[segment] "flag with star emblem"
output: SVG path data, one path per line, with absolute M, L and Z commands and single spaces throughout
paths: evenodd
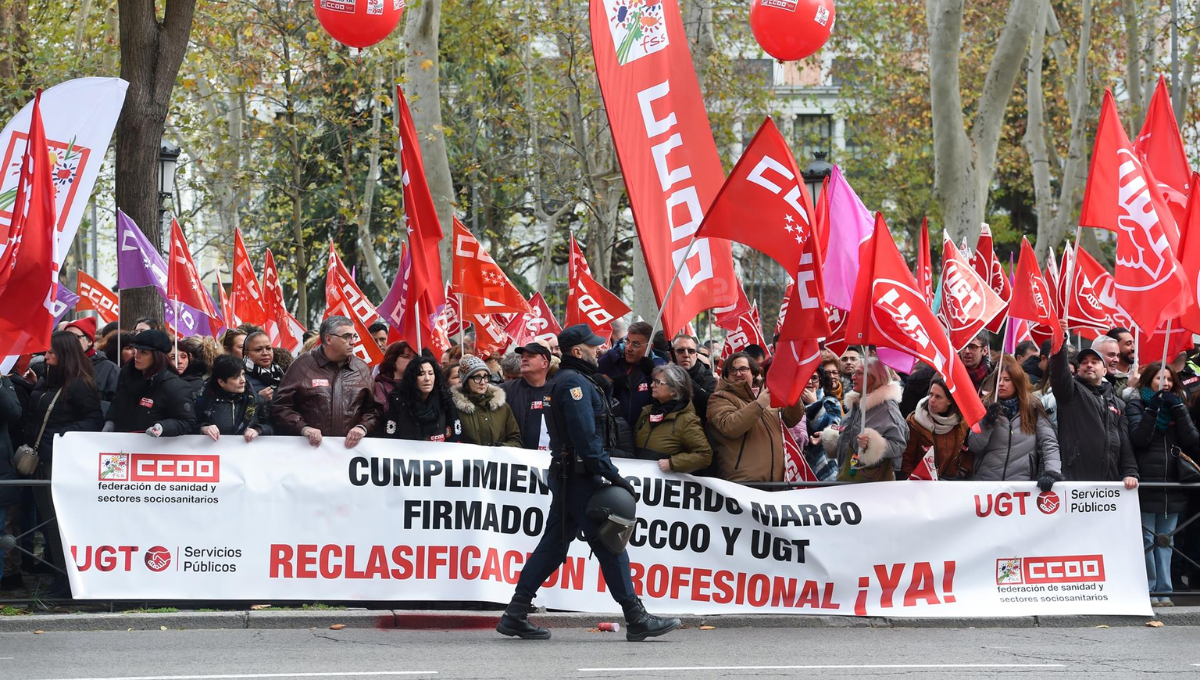
M 529 313 L 530 306 L 523 296 L 469 230 L 455 217 L 453 221 L 453 274 L 451 291 L 462 296 L 462 315 L 502 313 Z
M 324 318 L 336 315 L 344 316 L 350 319 L 359 340 L 353 345 L 353 354 L 371 366 L 379 364 L 383 358 L 383 353 L 368 331 L 370 325 L 378 318 L 375 307 L 370 303 L 354 281 L 337 254 L 331 240 L 330 245 L 325 293 L 327 306 Z
M 725 182 L 697 231 L 695 236 L 726 239 L 747 245 L 771 257 L 794 277 L 809 240 L 814 236 L 815 211 L 800 171 L 786 142 L 769 116 L 764 121 Z
M 570 240 L 571 254 L 568 269 L 568 299 L 565 317 L 567 327 L 585 322 L 594 332 L 605 338 L 611 335 L 611 325 L 613 320 L 629 314 L 630 308 L 615 295 L 606 289 L 592 277 L 587 261 L 572 235 Z
M 199 310 L 210 318 L 210 326 L 215 332 L 222 327 L 221 314 L 216 308 L 212 298 L 205 292 L 187 242 L 177 221 L 172 219 L 168 270 L 167 296 L 169 301 L 180 303 Z

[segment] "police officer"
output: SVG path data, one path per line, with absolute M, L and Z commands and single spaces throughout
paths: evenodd
M 563 357 L 550 396 L 550 445 L 552 456 L 550 483 L 553 495 L 544 534 L 522 571 L 513 598 L 496 627 L 498 633 L 529 639 L 549 639 L 550 631 L 533 625 L 528 618 L 537 589 L 566 559 L 570 544 L 580 529 L 599 562 L 606 583 L 614 600 L 622 606 L 627 625 L 627 641 L 639 641 L 675 630 L 681 625 L 678 618 L 659 618 L 648 613 L 635 593 L 630 574 L 628 551 L 611 549 L 612 540 L 600 540 L 601 527 L 587 509 L 591 497 L 611 484 L 626 490 L 631 497 L 636 497 L 632 485 L 620 476 L 608 455 L 615 428 L 610 426 L 613 416 L 609 402 L 598 382 L 597 353 L 604 339 L 594 334 L 588 326 L 580 324 L 565 329 L 557 336 Z

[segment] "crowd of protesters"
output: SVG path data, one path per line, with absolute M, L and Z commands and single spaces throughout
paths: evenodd
M 939 480 L 1033 481 L 1045 492 L 1060 480 L 1121 482 L 1131 490 L 1141 482 L 1192 481 L 1193 458 L 1200 459 L 1200 362 L 1184 353 L 1169 363 L 1137 366 L 1132 333 L 1115 328 L 1078 351 L 1068 341 L 1053 355 L 1049 343 L 1022 342 L 1011 356 L 995 354 L 985 330 L 958 353 L 987 411 L 974 429 L 964 419 L 953 392 L 931 366 L 919 365 L 908 375 L 897 375 L 867 348 L 849 347 L 839 356 L 827 349 L 796 404 L 775 409 L 765 382 L 771 361 L 764 347 L 752 346 L 718 360 L 713 344 L 685 334 L 669 340 L 642 321 L 614 324 L 608 350 L 600 355 L 596 375 L 615 416 L 614 456 L 654 460 L 664 472 L 695 473 L 743 483 L 784 481 L 789 437 L 819 481 L 869 482 L 905 480 L 929 459 Z M 352 449 L 365 437 L 547 450 L 551 384 L 562 360 L 555 341 L 530 343 L 502 356 L 476 355 L 469 336 L 439 359 L 402 341 L 389 343 L 387 326 L 378 322 L 360 339 L 349 318 L 327 317 L 296 358 L 274 346 L 268 332 L 250 325 L 227 331 L 220 340 L 170 337 L 154 319 L 138 319 L 132 334 L 87 318 L 60 325 L 47 352 L 24 361 L 0 381 L 0 479 L 17 479 L 12 453 L 23 444 L 38 450 L 37 479 L 52 478 L 55 434 L 92 431 L 221 437 L 302 436 L 314 447 L 335 436 Z M 0 591 L 13 591 L 40 572 L 50 573 L 49 596 L 70 596 L 49 488 L 0 487 L 0 533 L 25 536 L 24 551 L 10 550 L 0 558 Z M 1146 490 L 1140 494 L 1150 592 L 1171 592 L 1180 575 L 1172 571 L 1172 543 L 1154 538 L 1174 534 L 1181 515 L 1200 503 L 1177 490 Z M 385 357 L 374 371 L 353 354 L 359 342 L 376 342 Z M 41 526 L 46 568 L 29 558 L 31 528 Z M 1196 537 L 1188 531 L 1186 551 L 1197 552 Z

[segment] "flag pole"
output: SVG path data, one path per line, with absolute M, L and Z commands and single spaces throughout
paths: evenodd
M 177 367 L 178 349 L 179 325 L 178 302 L 177 298 L 172 298 L 175 324 L 173 335 L 174 339 L 174 352 L 176 356 L 175 362 Z
M 465 324 L 462 318 L 462 294 L 458 292 L 457 296 L 459 304 L 459 307 L 457 315 L 457 321 L 459 324 L 459 344 L 460 350 L 466 349 L 463 344 L 464 340 L 464 328 Z
M 414 313 L 416 317 L 414 320 L 416 333 L 417 348 L 416 353 L 419 355 L 422 349 L 421 326 L 420 303 L 420 295 L 414 300 Z
M 1167 369 L 1167 356 L 1169 352 L 1170 342 L 1171 323 L 1172 319 L 1168 319 L 1166 326 L 1166 331 L 1164 341 L 1163 357 L 1159 371 Z M 1135 351 L 1136 353 L 1136 346 Z
M 1135 341 L 1134 356 L 1134 360 L 1131 369 L 1131 377 L 1137 374 L 1137 369 L 1140 358 L 1138 355 L 1138 350 L 1140 346 L 1140 327 L 1134 324 L 1134 337 Z M 1168 319 L 1167 334 L 1167 341 L 1164 345 L 1164 357 L 1166 353 L 1169 343 L 1170 322 Z
M 1081 236 L 1081 225 L 1077 225 L 1075 235 L 1075 254 L 1070 264 L 1070 282 L 1065 301 L 1064 317 L 1067 319 L 1068 327 L 1067 333 L 1069 338 L 1069 328 L 1070 320 L 1069 315 L 1071 299 L 1074 294 L 1077 274 Z M 1077 331 L 1076 338 L 1076 351 L 1079 351 L 1081 347 L 1081 340 L 1080 335 Z
M 998 360 L 996 368 L 997 375 L 995 384 L 993 398 L 993 403 L 998 403 L 999 399 L 999 386 L 1001 373 L 1003 365 L 1003 359 L 1005 356 L 1005 348 L 1004 337 L 1005 327 L 1011 323 L 1011 318 L 1007 311 L 1000 327 L 1000 331 L 1002 340 L 999 360 Z M 990 349 L 986 347 L 984 349 L 990 353 Z
M 659 327 L 659 326 L 672 293 L 679 278 L 680 274 L 691 254 L 695 243 L 698 238 L 694 232 L 689 243 L 684 256 L 676 270 L 659 309 L 654 323 L 651 330 L 651 338 Z

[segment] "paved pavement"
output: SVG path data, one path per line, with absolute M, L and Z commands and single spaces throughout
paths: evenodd
M 684 678 L 817 676 L 838 678 L 891 677 L 993 678 L 1018 674 L 1021 678 L 1104 677 L 1194 677 L 1200 670 L 1200 648 L 1195 627 L 1162 627 L 975 629 L 830 628 L 801 629 L 745 628 L 685 629 L 645 643 L 627 643 L 622 634 L 558 627 L 550 641 L 520 641 L 482 630 L 424 631 L 362 629 L 155 631 L 0 633 L 0 678 L 28 680 L 132 679 L 215 680 L 250 678 L 378 679 L 383 678 Z

